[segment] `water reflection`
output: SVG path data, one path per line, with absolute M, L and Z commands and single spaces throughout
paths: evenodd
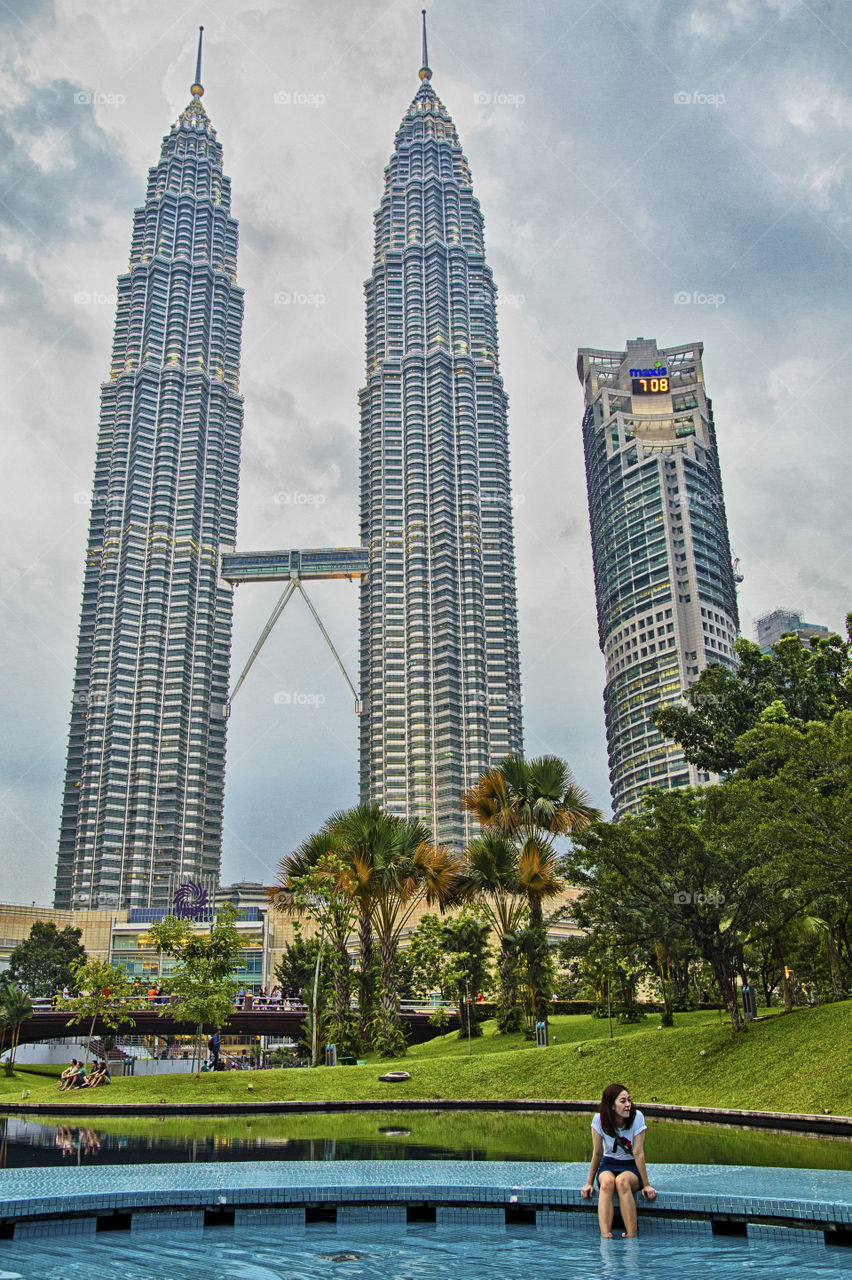
M 587 1161 L 590 1149 L 589 1116 L 583 1114 L 471 1112 L 365 1112 L 348 1114 L 190 1117 L 104 1118 L 59 1116 L 42 1122 L 18 1116 L 0 1117 L 0 1166 L 13 1168 L 92 1163 L 197 1163 L 262 1160 L 329 1161 L 342 1160 L 426 1160 Z M 653 1121 L 646 1146 L 649 1163 L 726 1164 L 849 1169 L 852 1165 L 852 1142 L 758 1132 L 692 1124 Z

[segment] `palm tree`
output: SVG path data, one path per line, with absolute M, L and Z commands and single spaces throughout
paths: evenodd
M 554 846 L 554 838 L 581 832 L 603 814 L 591 804 L 589 795 L 578 786 L 567 763 L 558 757 L 547 755 L 528 761 L 515 754 L 506 758 L 484 773 L 461 798 L 463 807 L 475 815 L 485 830 L 499 832 L 513 841 L 517 848 L 517 870 L 518 888 L 528 902 L 530 928 L 540 934 L 543 929 L 543 902 L 559 893 L 565 883 L 560 869 L 561 858 Z M 532 995 L 532 1021 L 547 1020 L 547 967 L 537 962 L 529 976 Z M 541 946 L 527 950 L 528 955 L 541 955 Z
M 459 873 L 459 861 L 448 847 L 433 844 L 430 830 L 419 820 L 386 815 L 394 826 L 394 840 L 374 858 L 371 866 L 372 900 L 371 918 L 379 947 L 380 965 L 380 1000 L 377 1006 L 373 1039 L 374 1047 L 390 1057 L 404 1050 L 404 1037 L 399 1015 L 395 969 L 401 935 L 416 909 L 423 903 L 445 907 L 453 898 Z
M 498 830 L 515 838 L 521 835 L 569 835 L 583 830 L 603 814 L 591 804 L 589 795 L 577 785 L 566 762 L 555 756 L 547 755 L 528 761 L 517 755 L 508 757 L 481 775 L 472 788 L 462 795 L 462 806 L 476 816 L 483 827 Z
M 332 856 L 346 869 L 339 879 L 339 889 L 357 905 L 360 953 L 359 1026 L 363 1041 L 391 1055 L 405 1048 L 398 1008 L 394 969 L 401 932 L 421 902 L 442 905 L 450 901 L 458 874 L 458 863 L 449 849 L 434 845 L 428 828 L 417 820 L 408 820 L 386 813 L 377 805 L 360 804 L 352 809 L 333 814 L 318 833 L 281 864 L 279 887 L 272 891 L 273 899 L 289 908 L 288 887 L 306 870 L 319 866 L 323 857 Z M 375 950 L 378 942 L 381 999 L 376 1002 Z
M 374 912 L 376 896 L 381 890 L 375 874 L 375 867 L 384 865 L 395 845 L 398 819 L 384 812 L 379 805 L 362 803 L 350 810 L 332 814 L 325 827 L 334 831 L 338 849 L 352 875 L 352 894 L 358 908 L 360 966 L 359 1001 L 359 1030 L 365 1044 L 370 1044 L 372 1037 L 376 982 L 374 936 Z
M 32 1005 L 27 995 L 19 988 L 13 985 L 7 985 L 2 992 L 2 1010 L 4 1027 L 11 1027 L 12 1036 L 9 1057 L 5 1068 L 7 1076 L 14 1076 L 15 1057 L 20 1037 L 21 1026 L 24 1021 L 32 1015 Z
M 323 937 L 327 929 L 333 960 L 331 1011 L 326 1031 L 343 1053 L 358 1047 L 351 1004 L 350 958 L 347 945 L 353 922 L 354 880 L 343 858 L 336 832 L 324 829 L 304 841 L 296 851 L 279 861 L 278 882 L 268 892 L 274 907 L 282 913 L 299 916 L 310 916 L 320 923 L 319 945 L 313 995 L 314 1017 L 313 1040 L 316 1040 L 318 977 Z
M 514 841 L 499 831 L 486 829 L 482 836 L 474 838 L 463 852 L 461 868 L 456 891 L 459 901 L 475 901 L 483 908 L 500 940 L 500 961 L 499 970 L 500 996 L 499 1027 L 502 1032 L 521 1030 L 523 1014 L 518 1002 L 516 963 L 517 940 L 516 934 L 526 915 L 526 905 L 518 877 L 518 848 Z

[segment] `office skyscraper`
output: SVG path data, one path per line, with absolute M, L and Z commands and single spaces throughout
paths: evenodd
M 159 163 L 150 170 L 145 204 L 134 215 L 129 271 L 120 277 L 110 379 L 103 385 L 55 890 L 56 907 L 168 906 L 178 881 L 217 882 L 220 860 L 232 589 L 219 580 L 219 550 L 234 548 L 242 413 L 238 384 L 243 297 L 236 283 L 237 223 L 230 215 L 230 182 L 223 172 L 222 150 L 201 101 L 200 57 L 189 104 L 163 141 Z
M 370 554 L 368 579 L 361 590 L 361 669 L 360 790 L 362 800 L 377 802 L 391 812 L 423 818 L 438 839 L 460 847 L 470 833 L 458 797 L 488 765 L 522 748 L 516 595 L 507 431 L 507 402 L 499 369 L 495 286 L 484 256 L 483 219 L 454 124 L 431 84 L 424 33 L 421 85 L 398 130 L 375 223 L 373 272 L 366 286 L 366 384 L 361 392 L 361 544 Z
M 701 343 L 659 350 L 654 340 L 628 341 L 626 351 L 579 350 L 577 371 L 585 393 L 583 436 L 592 540 L 599 637 L 606 664 L 605 713 L 613 805 L 616 817 L 637 809 L 643 793 L 653 787 L 674 788 L 710 780 L 687 764 L 679 747 L 661 737 L 649 719 L 656 706 L 676 701 L 710 661 L 734 666 L 733 644 L 738 631 L 738 609 L 711 403 L 705 394 Z

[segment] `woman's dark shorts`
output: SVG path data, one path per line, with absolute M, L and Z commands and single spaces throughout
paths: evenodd
M 626 1171 L 635 1174 L 641 1185 L 641 1176 L 637 1167 L 635 1160 L 629 1159 L 619 1159 L 609 1156 L 604 1156 L 597 1171 L 596 1180 L 600 1186 L 599 1178 L 601 1173 L 605 1171 L 610 1171 L 616 1174 Z

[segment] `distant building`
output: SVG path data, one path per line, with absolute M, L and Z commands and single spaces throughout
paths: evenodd
M 801 613 L 789 609 L 779 608 L 756 619 L 755 628 L 757 642 L 763 652 L 768 653 L 775 644 L 786 634 L 793 633 L 806 645 L 812 636 L 827 636 L 831 634 L 830 628 L 822 625 L 804 622 Z
M 651 788 L 669 789 L 711 781 L 686 762 L 681 748 L 659 735 L 649 719 L 656 707 L 676 702 L 711 661 L 733 668 L 738 611 L 712 408 L 705 392 L 701 343 L 661 350 L 653 339 L 629 341 L 625 351 L 579 350 L 577 371 L 585 393 L 583 430 L 600 646 L 606 659 L 605 715 L 613 805 L 616 817 L 639 808 L 643 794 Z
M 145 989 L 168 974 L 171 963 L 154 948 L 148 928 L 165 914 L 162 908 L 137 908 L 110 910 L 70 910 L 31 905 L 0 903 L 0 973 L 8 969 L 12 950 L 27 939 L 34 922 L 53 923 L 60 932 L 67 926 L 81 929 L 81 942 L 88 955 L 121 966 L 132 979 L 137 979 Z M 216 895 L 216 906 L 230 901 L 242 912 L 236 924 L 242 943 L 234 976 L 247 990 L 257 993 L 263 987 L 268 993 L 275 984 L 275 970 L 298 930 L 309 940 L 317 930 L 311 917 L 297 919 L 274 909 L 268 898 L 265 886 L 251 882 L 242 882 L 221 888 Z M 399 937 L 403 946 L 424 915 L 435 910 L 425 903 L 416 909 Z M 573 925 L 560 921 L 549 926 L 549 939 L 553 944 L 576 933 Z M 191 916 L 200 934 L 209 929 L 213 911 L 206 911 Z M 567 904 L 578 896 L 579 889 L 567 888 L 553 900 L 553 907 Z M 353 962 L 358 962 L 358 937 L 356 925 L 348 943 Z M 491 942 L 500 943 L 495 934 Z

